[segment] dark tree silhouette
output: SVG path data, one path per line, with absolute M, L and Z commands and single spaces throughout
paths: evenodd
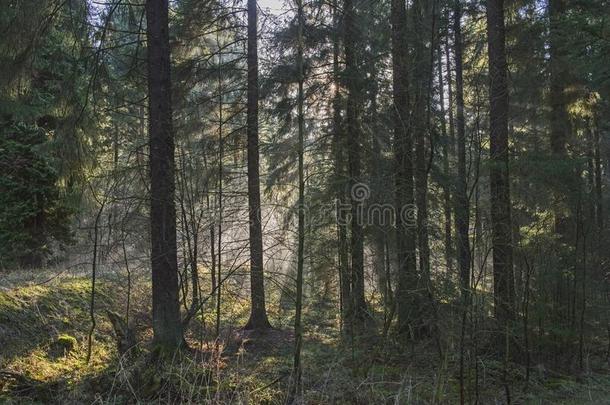
M 503 328 L 515 317 L 514 310 L 515 293 L 514 287 L 511 207 L 509 167 L 508 123 L 508 93 L 504 14 L 504 0 L 487 0 L 487 24 L 490 92 L 489 90 L 490 113 L 490 157 L 491 207 L 493 264 L 495 316 Z
M 404 210 L 410 210 L 414 203 L 413 156 L 413 145 L 409 119 L 408 67 L 407 63 L 408 51 L 405 45 L 407 43 L 406 12 L 405 2 L 401 0 L 393 0 L 391 6 L 392 42 L 393 84 L 394 139 L 396 172 L 395 176 L 396 190 L 396 208 L 397 214 Z M 401 333 L 408 332 L 412 321 L 414 305 L 417 305 L 413 291 L 417 284 L 415 241 L 415 235 L 413 224 L 408 222 L 406 215 L 397 215 L 397 243 L 398 269 L 398 282 L 396 296 L 398 323 L 398 328 Z
M 263 261 L 263 244 L 261 218 L 259 158 L 258 110 L 259 90 L 258 79 L 257 20 L 257 0 L 248 0 L 248 35 L 247 42 L 248 46 L 247 55 L 248 74 L 247 81 L 247 127 L 248 193 L 249 223 L 250 258 L 251 306 L 251 315 L 244 329 L 265 329 L 271 327 L 267 317 L 265 301 Z
M 172 115 L 168 15 L 168 0 L 148 0 L 146 4 L 148 54 L 149 136 L 150 158 L 150 204 L 152 291 L 154 340 L 156 344 L 171 349 L 179 347 L 184 339 L 180 317 L 176 233 L 176 212 L 174 199 L 175 189 L 174 140 L 172 125 Z

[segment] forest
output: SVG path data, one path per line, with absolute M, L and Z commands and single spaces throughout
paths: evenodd
M 0 0 L 0 403 L 103 404 L 610 404 L 610 0 Z

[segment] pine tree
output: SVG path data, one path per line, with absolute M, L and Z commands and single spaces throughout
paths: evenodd
M 407 18 L 405 2 L 401 0 L 392 0 L 392 13 L 391 17 L 392 31 L 393 98 L 394 124 L 394 142 L 396 165 L 395 183 L 396 187 L 397 243 L 398 269 L 398 282 L 396 294 L 396 299 L 398 322 L 398 329 L 400 333 L 408 333 L 413 322 L 413 312 L 420 303 L 415 298 L 414 291 L 417 287 L 416 256 L 414 224 L 410 221 L 414 203 L 413 188 L 414 184 L 413 175 L 412 135 L 410 125 L 408 82 L 408 59 L 406 22 Z
M 351 314 L 354 324 L 352 325 L 354 334 L 362 334 L 367 311 L 365 299 L 364 264 L 364 237 L 362 211 L 361 207 L 363 203 L 358 194 L 361 183 L 361 130 L 358 118 L 361 101 L 361 93 L 356 46 L 357 31 L 356 24 L 356 11 L 352 0 L 344 0 L 344 30 L 345 74 L 347 91 L 346 128 L 348 164 L 348 174 L 350 190 L 351 216 L 350 222 L 351 282 L 351 297 L 352 301 Z
M 504 0 L 487 0 L 487 22 L 488 44 L 489 73 L 490 143 L 490 179 L 493 263 L 495 315 L 502 328 L 507 328 L 510 322 L 515 319 L 515 297 L 514 282 L 510 185 L 509 168 L 508 115 L 509 110 L 508 99 L 507 69 L 504 16 Z
M 457 239 L 457 250 L 462 296 L 467 303 L 469 299 L 471 255 L 470 251 L 469 226 L 470 206 L 467 186 L 466 157 L 466 142 L 464 108 L 463 67 L 461 20 L 462 11 L 461 0 L 454 0 L 453 27 L 454 41 L 456 85 L 455 89 L 456 103 L 457 147 L 457 175 L 455 193 L 455 216 Z
M 259 96 L 258 71 L 258 54 L 257 43 L 258 39 L 257 24 L 257 0 L 248 0 L 248 38 L 247 63 L 248 67 L 247 88 L 247 149 L 248 171 L 248 197 L 249 219 L 250 261 L 251 303 L 251 313 L 245 329 L 266 329 L 271 327 L 267 317 L 265 300 L 264 279 L 263 244 L 261 216 L 259 160 L 258 108 Z
M 148 59 L 149 127 L 150 167 L 150 208 L 152 289 L 154 341 L 158 345 L 170 350 L 178 348 L 183 343 L 183 335 L 180 317 L 176 231 L 176 212 L 174 200 L 175 187 L 174 138 L 172 124 L 172 116 L 168 6 L 168 0 L 148 0 L 146 4 Z

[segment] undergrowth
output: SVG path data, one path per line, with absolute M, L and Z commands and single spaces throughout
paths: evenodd
M 105 314 L 106 309 L 123 315 L 125 306 L 121 283 L 104 277 L 98 282 L 96 298 L 96 320 L 91 361 L 86 363 L 87 335 L 90 327 L 89 306 L 91 284 L 87 277 L 61 277 L 40 283 L 13 281 L 0 288 L 0 403 L 193 403 L 284 404 L 291 380 L 293 335 L 290 328 L 291 312 L 278 306 L 271 308 L 271 318 L 277 328 L 262 335 L 240 330 L 247 316 L 247 302 L 229 294 L 223 308 L 220 338 L 214 340 L 214 315 L 209 307 L 197 318 L 187 336 L 188 348 L 165 360 L 155 359 L 148 347 L 151 335 L 146 280 L 134 285 L 130 320 L 137 332 L 138 346 L 122 356 L 118 354 L 111 324 Z M 306 337 L 303 348 L 304 402 L 314 404 L 419 404 L 459 403 L 460 394 L 457 356 L 455 348 L 439 354 L 433 341 L 400 344 L 391 338 L 370 337 L 364 342 L 342 342 L 333 312 L 325 306 L 310 306 L 305 313 Z M 584 373 L 574 376 L 550 375 L 542 369 L 534 368 L 527 383 L 521 365 L 510 365 L 511 397 L 515 403 L 550 404 L 610 403 L 610 377 L 607 372 Z M 505 403 L 505 393 L 502 383 L 502 364 L 490 358 L 478 358 L 476 372 L 467 372 L 468 388 L 464 396 L 468 403 Z

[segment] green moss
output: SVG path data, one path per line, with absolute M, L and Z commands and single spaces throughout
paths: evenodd
M 65 334 L 61 334 L 56 340 L 54 344 L 58 349 L 63 350 L 64 353 L 68 353 L 70 352 L 77 346 L 78 342 L 76 338 L 72 336 Z

